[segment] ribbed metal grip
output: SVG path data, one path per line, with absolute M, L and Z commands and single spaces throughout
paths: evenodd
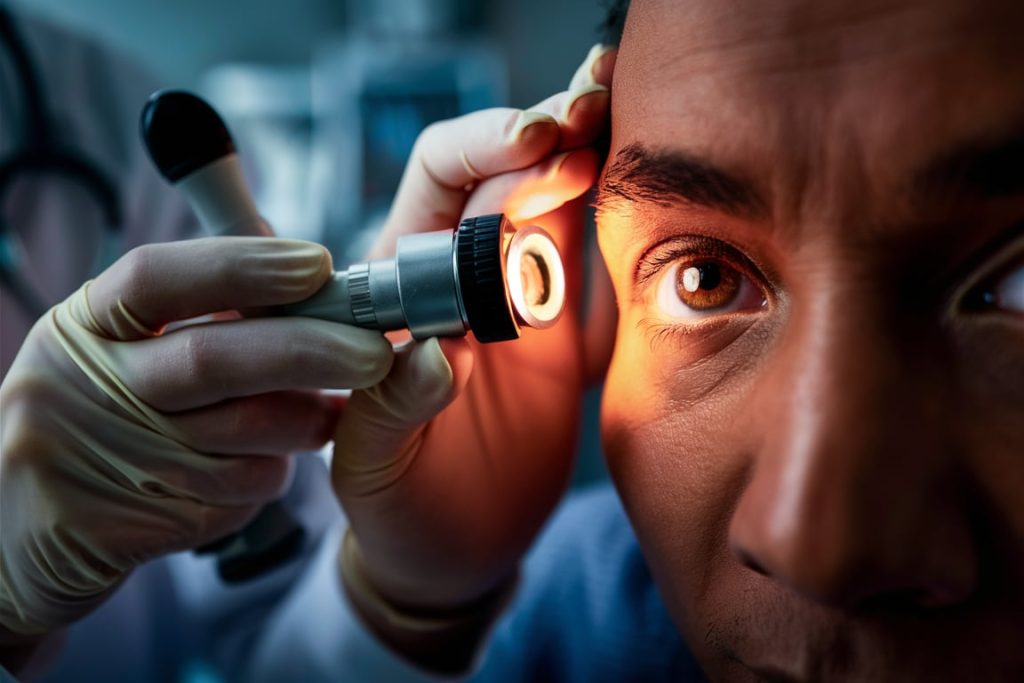
M 508 222 L 502 214 L 493 214 L 462 220 L 456 235 L 457 265 L 461 295 L 469 325 L 475 337 L 481 342 L 490 342 L 510 340 L 519 338 L 519 329 L 515 321 L 506 289 L 502 247 L 502 239 Z
M 348 282 L 352 314 L 357 325 L 373 328 L 377 328 L 377 321 L 370 289 L 369 264 L 364 263 L 351 266 L 349 270 Z

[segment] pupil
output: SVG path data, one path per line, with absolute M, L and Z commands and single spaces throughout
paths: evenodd
M 682 302 L 692 310 L 709 311 L 723 307 L 733 301 L 739 293 L 742 283 L 742 277 L 738 271 L 726 264 L 708 259 L 708 261 L 694 261 L 679 270 L 676 284 L 677 294 Z
M 700 277 L 699 281 L 701 289 L 712 290 L 719 286 L 721 282 L 721 272 L 719 266 L 714 263 L 705 263 L 697 266 Z

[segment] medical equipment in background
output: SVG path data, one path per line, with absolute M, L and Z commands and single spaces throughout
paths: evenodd
M 16 231 L 6 218 L 6 204 L 13 188 L 21 181 L 62 179 L 94 199 L 105 225 L 100 245 L 89 273 L 96 274 L 112 263 L 118 251 L 122 225 L 120 199 L 117 187 L 96 163 L 77 151 L 61 145 L 45 99 L 44 84 L 28 49 L 8 9 L 0 4 L 0 45 L 7 54 L 20 96 L 23 115 L 21 119 L 23 144 L 0 161 L 0 280 L 33 319 L 40 317 L 49 307 L 48 302 L 41 296 L 23 270 L 24 250 L 18 242 Z M 57 248 L 74 248 L 71 243 Z
M 346 6 L 350 30 L 316 50 L 312 72 L 314 183 L 311 195 L 322 211 L 323 243 L 330 248 L 338 265 L 347 265 L 366 253 L 388 211 L 417 135 L 430 123 L 507 102 L 507 63 L 499 48 L 479 34 L 485 4 L 470 0 L 349 0 Z
M 280 313 L 316 317 L 382 330 L 409 329 L 415 337 L 460 336 L 471 330 L 481 343 L 518 339 L 521 326 L 545 328 L 556 323 L 565 301 L 565 280 L 561 260 L 554 242 L 542 229 L 532 226 L 517 230 L 500 214 L 468 218 L 455 230 L 406 235 L 397 240 L 396 257 L 359 264 L 334 274 L 331 280 L 311 299 L 278 309 Z M 220 116 L 202 99 L 182 91 L 161 91 L 151 97 L 142 111 L 140 126 L 144 142 L 159 172 L 184 194 L 203 226 L 213 235 L 269 235 L 273 233 L 257 210 L 244 179 L 234 143 Z M 292 558 L 301 545 L 305 533 L 282 503 L 272 503 L 246 528 L 200 551 L 218 553 L 218 571 L 226 581 L 239 581 L 261 574 Z
M 326 172 L 325 164 L 328 157 L 324 150 L 313 147 L 314 126 L 312 100 L 311 70 L 308 63 L 292 65 L 280 64 L 233 62 L 214 66 L 203 74 L 198 90 L 221 115 L 230 127 L 260 212 L 274 228 L 278 236 L 320 242 L 324 237 L 322 199 L 314 195 L 315 180 Z
M 198 89 L 230 126 L 260 211 L 280 236 L 317 241 L 330 248 L 336 265 L 348 265 L 367 251 L 386 215 L 417 136 L 429 123 L 505 103 L 507 96 L 507 65 L 501 50 L 479 32 L 486 7 L 474 0 L 349 0 L 345 3 L 346 31 L 314 47 L 311 64 L 290 66 L 242 62 L 217 65 L 202 76 Z

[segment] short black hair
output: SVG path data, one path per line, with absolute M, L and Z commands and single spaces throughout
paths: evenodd
M 607 12 L 604 20 L 599 28 L 601 35 L 602 43 L 610 45 L 618 45 L 621 39 L 630 2 L 630 0 L 606 0 Z

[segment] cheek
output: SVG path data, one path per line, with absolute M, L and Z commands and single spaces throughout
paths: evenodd
M 958 407 L 963 443 L 970 444 L 967 457 L 974 479 L 978 484 L 993 526 L 1005 527 L 995 531 L 1016 542 L 1012 543 L 1019 567 L 1017 576 L 1024 577 L 1024 497 L 1024 372 L 1024 327 L 1017 322 L 1008 323 L 992 317 L 973 321 L 971 325 L 965 325 L 956 338 L 956 367 L 960 403 Z M 1017 583 L 1024 593 L 1024 584 L 1018 578 Z
M 693 384 L 705 385 L 716 372 L 714 358 L 709 365 L 687 366 L 668 343 L 652 348 L 650 339 L 625 322 L 619 336 L 615 354 L 606 380 L 602 418 L 604 446 L 610 472 L 670 612 L 685 633 L 691 633 L 709 609 L 713 593 L 720 597 L 722 580 L 731 582 L 738 566 L 728 549 L 727 534 L 730 517 L 746 481 L 750 462 L 744 434 L 737 421 L 744 391 L 730 382 L 711 381 L 715 388 L 694 393 Z

